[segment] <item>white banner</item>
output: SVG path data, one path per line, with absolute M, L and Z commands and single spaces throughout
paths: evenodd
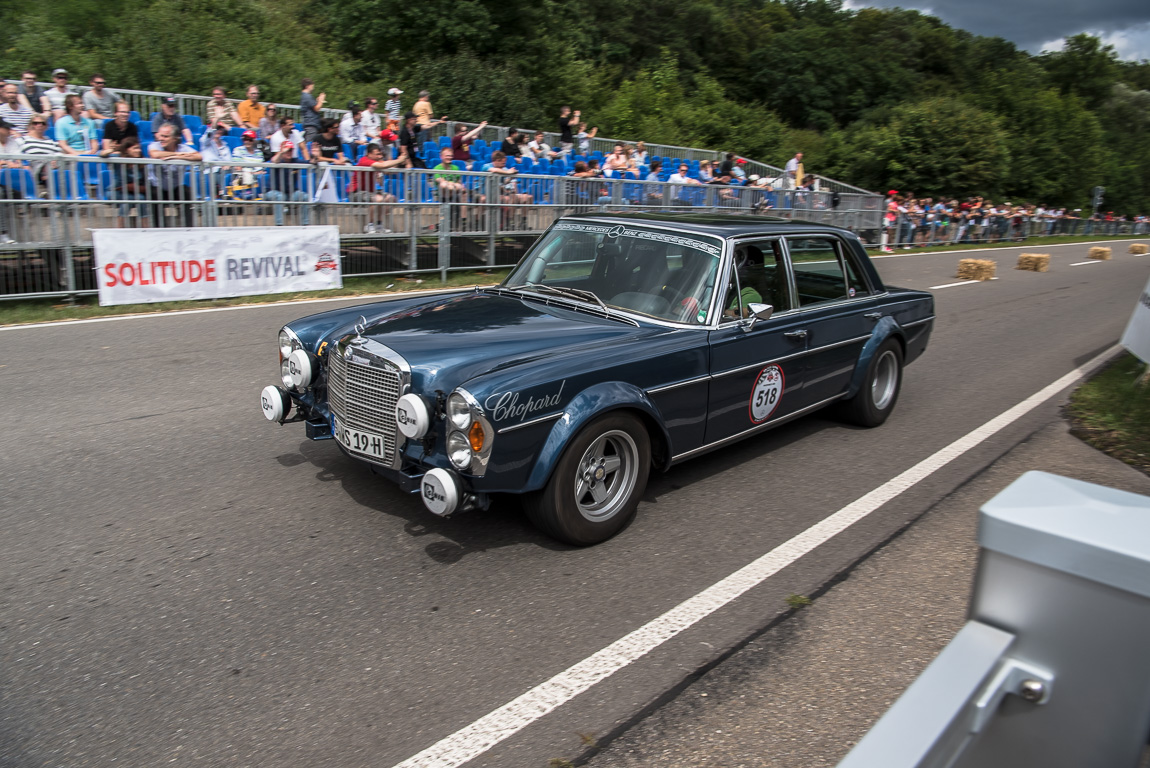
M 1146 286 L 1139 299 L 1120 343 L 1133 354 L 1144 362 L 1150 364 L 1150 280 Z
M 342 288 L 338 226 L 311 226 L 307 227 L 246 227 L 125 229 L 93 229 L 99 298 L 101 306 L 164 301 L 203 299 Z

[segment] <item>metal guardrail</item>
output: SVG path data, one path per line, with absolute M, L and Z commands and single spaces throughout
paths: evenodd
M 1003 768 L 1022 765 L 1055 768 L 1139 765 L 1150 728 L 1150 666 L 1145 658 L 1150 632 L 1150 498 L 1040 472 L 1028 472 L 983 507 L 979 525 L 980 555 L 968 623 L 838 766 L 843 768 Z
M 717 212 L 750 215 L 764 214 L 831 224 L 859 231 L 878 229 L 881 211 L 874 196 L 841 194 L 836 209 L 833 194 L 717 185 L 681 185 L 637 180 L 538 175 L 499 175 L 484 172 L 417 170 L 376 171 L 358 166 L 224 162 L 203 163 L 81 156 L 0 156 L 0 165 L 17 164 L 0 171 L 0 231 L 0 299 L 95 293 L 91 229 L 102 228 L 310 225 L 331 224 L 339 226 L 345 275 L 371 275 L 480 268 L 515 264 L 532 241 L 563 214 L 600 210 Z M 444 172 L 456 178 L 452 183 L 440 184 Z
M 976 244 L 1020 242 L 1032 238 L 1059 236 L 1094 235 L 1104 236 L 1139 235 L 1150 234 L 1150 221 L 1095 221 L 1089 218 L 1042 213 L 1024 212 L 1018 215 L 1006 211 L 979 217 L 972 221 L 961 221 L 945 218 L 928 221 L 924 217 L 899 213 L 892 224 L 882 223 L 885 241 L 869 243 L 868 247 L 904 248 L 965 243 Z

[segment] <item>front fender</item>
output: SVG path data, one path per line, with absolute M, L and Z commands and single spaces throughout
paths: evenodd
M 555 423 L 540 450 L 523 491 L 535 491 L 544 487 L 572 437 L 589 422 L 607 412 L 624 408 L 637 410 L 645 415 L 648 428 L 657 428 L 659 432 L 651 435 L 653 444 L 670 445 L 669 437 L 660 414 L 645 392 L 632 384 L 621 382 L 606 382 L 592 386 L 575 396 L 566 407 L 563 416 Z
M 847 398 L 855 396 L 863 384 L 868 367 L 879 346 L 891 337 L 898 339 L 905 353 L 905 334 L 901 327 L 891 316 L 884 316 L 877 322 L 870 338 L 864 346 L 861 352 L 847 392 Z

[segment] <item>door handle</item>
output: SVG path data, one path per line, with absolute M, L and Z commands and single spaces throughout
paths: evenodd
M 874 320 L 879 320 L 883 316 L 881 312 L 874 312 L 870 313 L 863 314 L 863 317 Z
M 808 333 L 806 330 L 796 330 L 798 331 L 784 332 L 784 337 L 795 340 L 801 340 L 806 338 Z

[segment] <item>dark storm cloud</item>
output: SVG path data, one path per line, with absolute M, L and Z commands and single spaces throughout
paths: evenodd
M 1147 33 L 1150 22 L 1150 0 L 1004 0 L 868 0 L 856 0 L 847 4 L 851 7 L 869 6 L 913 8 L 931 13 L 951 25 L 981 35 L 1002 37 L 1025 49 L 1036 51 L 1044 44 L 1085 31 L 1108 33 L 1105 37 L 1141 37 Z

